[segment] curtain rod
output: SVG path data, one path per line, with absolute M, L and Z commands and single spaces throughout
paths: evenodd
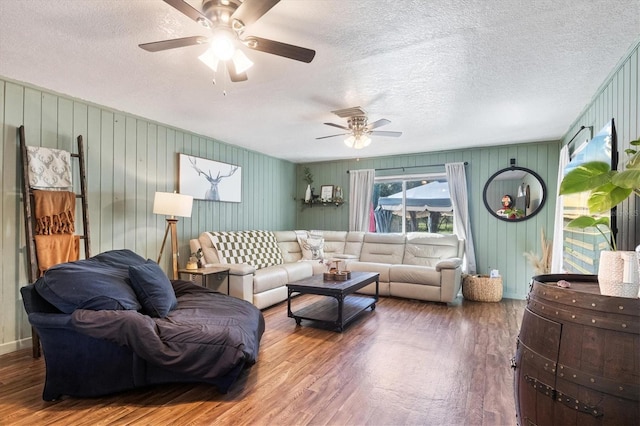
M 400 169 L 404 171 L 406 169 L 412 168 L 433 167 L 439 167 L 446 166 L 446 162 L 441 164 L 424 165 L 412 166 L 397 167 L 381 168 L 377 168 L 373 170 L 377 171 L 394 170 Z M 468 166 L 468 162 L 465 161 L 463 164 Z M 349 174 L 350 170 L 347 170 L 346 173 Z

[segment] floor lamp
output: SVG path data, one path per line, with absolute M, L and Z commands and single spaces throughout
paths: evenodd
M 175 193 L 156 192 L 154 200 L 153 213 L 160 215 L 166 215 L 167 226 L 165 232 L 157 262 L 160 263 L 169 231 L 171 231 L 171 244 L 172 258 L 173 280 L 178 279 L 178 249 L 177 230 L 176 225 L 178 221 L 175 216 L 184 217 L 190 217 L 191 215 L 193 200 L 192 196 Z

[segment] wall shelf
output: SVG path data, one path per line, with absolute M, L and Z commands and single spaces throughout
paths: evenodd
M 344 204 L 344 200 L 322 201 L 319 199 L 313 199 L 315 200 L 311 200 L 308 202 L 302 199 L 302 203 L 303 207 L 308 207 L 310 208 L 314 206 L 333 206 L 338 207 L 343 205 Z

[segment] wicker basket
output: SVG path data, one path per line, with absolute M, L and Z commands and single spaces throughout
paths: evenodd
M 486 275 L 467 275 L 463 277 L 462 288 L 463 297 L 467 300 L 485 302 L 499 302 L 502 298 L 503 289 L 501 277 L 491 278 Z

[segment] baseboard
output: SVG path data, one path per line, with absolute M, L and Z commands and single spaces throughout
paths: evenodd
M 0 355 L 1 355 L 32 347 L 32 337 L 19 340 L 0 344 Z

